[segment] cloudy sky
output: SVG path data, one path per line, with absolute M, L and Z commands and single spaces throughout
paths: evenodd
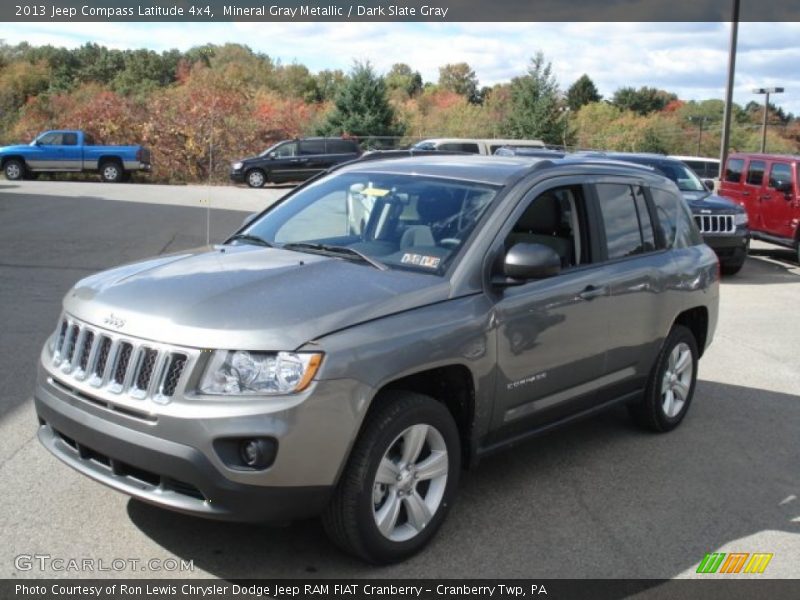
M 729 37 L 728 23 L 393 23 L 77 23 L 0 23 L 0 38 L 11 44 L 23 41 L 36 45 L 49 44 L 75 47 L 89 41 L 115 48 L 185 49 L 205 43 L 239 42 L 285 63 L 300 62 L 314 71 L 329 68 L 349 69 L 354 60 L 369 60 L 382 72 L 396 62 L 405 62 L 421 72 L 426 80 L 436 81 L 439 66 L 449 62 L 469 62 L 483 86 L 503 82 L 523 72 L 531 55 L 541 49 L 549 60 L 563 89 L 585 72 L 594 80 L 601 94 L 608 97 L 620 86 L 653 86 L 675 92 L 683 99 L 723 98 Z M 764 100 L 751 94 L 752 87 L 784 86 L 786 92 L 772 100 L 787 111 L 800 115 L 800 23 L 740 23 L 735 101 L 744 104 L 753 99 Z

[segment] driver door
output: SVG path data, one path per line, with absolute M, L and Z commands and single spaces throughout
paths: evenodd
M 545 244 L 555 249 L 562 259 L 562 272 L 556 276 L 500 289 L 494 311 L 497 331 L 497 369 L 494 422 L 501 434 L 509 435 L 552 422 L 593 405 L 596 400 L 595 389 L 604 376 L 609 317 L 614 309 L 606 285 L 604 266 L 592 264 L 595 241 L 589 230 L 591 207 L 588 202 L 588 186 L 577 184 L 547 189 L 535 188 L 520 205 L 503 233 L 505 249 L 518 242 Z

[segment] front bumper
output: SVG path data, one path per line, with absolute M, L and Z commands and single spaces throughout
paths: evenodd
M 313 395 L 293 407 L 268 414 L 241 414 L 242 405 L 233 403 L 229 413 L 202 414 L 180 418 L 167 411 L 148 420 L 105 407 L 80 390 L 70 388 L 42 367 L 34 396 L 39 422 L 38 440 L 55 456 L 78 471 L 108 486 L 149 503 L 188 514 L 232 521 L 283 521 L 320 515 L 326 505 L 360 421 L 355 413 L 348 413 L 347 388 L 341 381 L 317 382 Z M 269 468 L 259 471 L 229 467 L 215 449 L 214 440 L 263 436 L 274 438 L 278 445 L 275 461 Z
M 744 259 L 750 237 L 749 229 L 737 229 L 736 233 L 715 235 L 713 234 L 703 234 L 703 241 L 714 250 L 721 259 L 728 258 L 739 258 Z
M 232 182 L 239 183 L 245 183 L 245 177 L 243 169 L 239 169 L 237 170 L 231 169 L 229 173 L 230 178 Z

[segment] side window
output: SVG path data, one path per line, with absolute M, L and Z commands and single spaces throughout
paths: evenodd
M 39 144 L 48 146 L 53 145 L 62 145 L 62 134 L 57 132 L 52 132 L 39 139 Z
M 444 151 L 453 151 L 466 152 L 478 154 L 480 151 L 477 143 L 445 143 L 440 145 L 438 149 Z
M 568 268 L 589 262 L 588 242 L 584 225 L 585 221 L 585 202 L 581 186 L 566 186 L 549 190 L 539 195 L 531 202 L 515 224 L 505 241 L 506 249 L 518 243 L 535 243 L 550 247 L 560 256 L 563 268 Z
M 276 158 L 283 158 L 292 157 L 297 155 L 297 143 L 291 142 L 292 143 L 287 143 L 280 146 L 273 151 Z
M 68 132 L 63 134 L 63 138 L 62 143 L 64 145 L 68 145 L 72 146 L 77 145 L 77 134 L 73 132 Z
M 774 163 L 771 168 L 769 179 L 769 187 L 773 188 L 777 187 L 777 182 L 782 181 L 787 182 L 791 182 L 792 178 L 790 164 L 784 163 Z
M 325 154 L 325 140 L 306 140 L 300 142 L 300 155 L 306 156 L 313 155 L 321 155 Z
M 765 168 L 765 161 L 751 161 L 748 167 L 747 176 L 746 180 L 747 184 L 759 186 L 762 184 Z
M 608 260 L 641 254 L 647 251 L 644 238 L 637 211 L 635 195 L 630 185 L 619 184 L 597 184 L 596 188 L 601 212 L 605 229 Z M 652 235 L 652 225 L 650 229 Z
M 341 140 L 327 140 L 327 152 L 331 154 L 353 154 L 357 153 L 355 146 L 352 142 Z
M 724 180 L 728 182 L 732 182 L 737 183 L 741 181 L 741 176 L 743 171 L 744 163 L 744 159 L 729 159 L 726 166 Z

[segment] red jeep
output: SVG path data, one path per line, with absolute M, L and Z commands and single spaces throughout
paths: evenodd
M 746 208 L 749 219 L 749 224 L 753 238 L 795 249 L 800 264 L 800 174 L 798 170 L 799 156 L 736 153 L 728 156 L 720 187 L 720 195 L 729 197 Z

